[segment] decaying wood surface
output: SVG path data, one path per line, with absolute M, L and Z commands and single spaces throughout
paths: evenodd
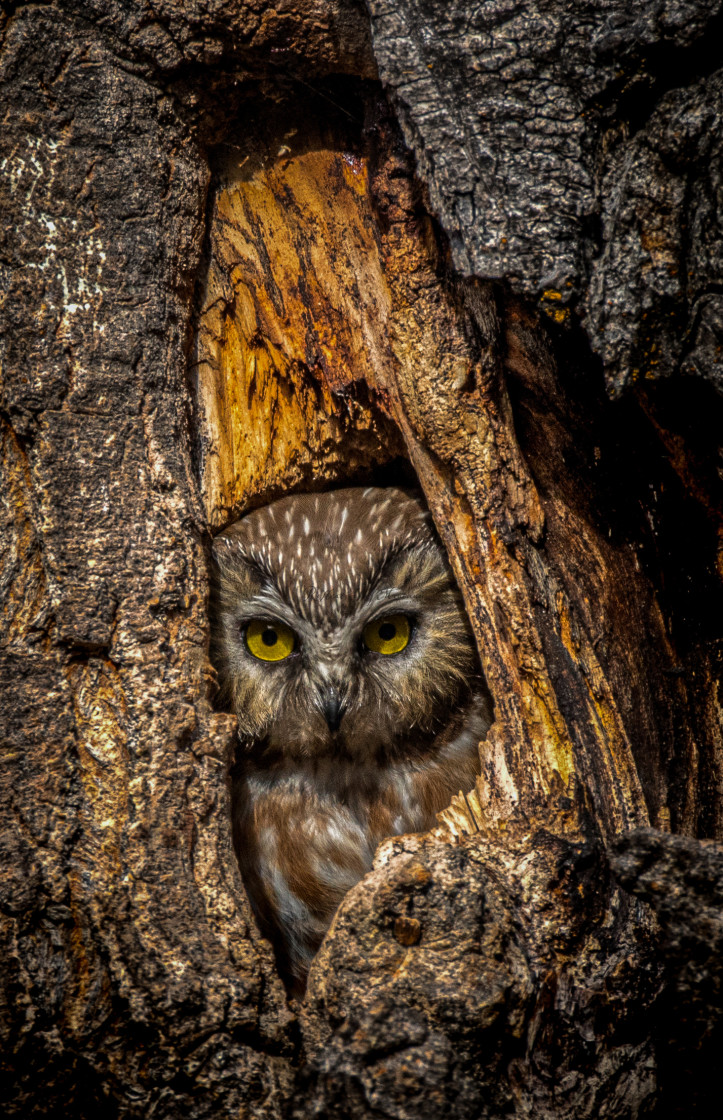
M 391 361 L 388 339 L 389 295 L 379 258 L 364 158 L 339 144 L 340 137 L 303 114 L 291 115 L 287 104 L 260 112 L 242 147 L 222 150 L 211 216 L 208 270 L 197 337 L 195 375 L 203 494 L 210 527 L 220 529 L 251 504 L 261 504 L 291 490 L 316 489 L 370 470 L 371 465 L 388 463 L 403 447 L 396 428 L 374 404 L 380 377 Z
M 718 97 L 713 77 L 677 101 L 688 133 L 665 132 L 666 107 L 645 42 L 684 52 L 711 14 L 670 3 L 665 20 L 617 21 L 623 70 L 651 74 L 651 122 L 629 148 L 629 104 L 611 83 L 607 24 L 594 100 L 571 97 L 597 66 L 585 45 L 597 14 L 559 2 L 540 25 L 534 4 L 507 23 L 502 4 L 487 4 L 472 18 L 452 3 L 442 16 L 421 0 L 371 6 L 373 39 L 360 4 L 139 4 L 18 6 L 2 18 L 4 225 L 0 567 L 4 757 L 2 776 L 2 1094 L 8 1115 L 304 1118 L 661 1117 L 711 1109 L 702 1078 L 720 1034 L 721 853 L 723 810 L 716 604 L 720 602 L 720 481 L 715 470 L 720 407 L 703 386 L 657 385 L 653 366 L 627 400 L 611 405 L 575 307 L 579 298 L 614 394 L 635 383 L 620 355 L 637 349 L 653 276 L 640 255 L 650 242 L 648 209 L 623 187 L 662 136 L 678 180 L 708 199 L 710 150 L 695 116 Z M 214 708 L 213 670 L 208 662 L 207 561 L 210 535 L 245 511 L 292 490 L 417 478 L 424 489 L 465 597 L 496 708 L 476 790 L 462 790 L 431 835 L 387 841 L 370 876 L 348 895 L 314 965 L 304 1006 L 289 1007 L 269 947 L 255 928 L 231 848 L 227 776 L 234 749 L 234 720 Z M 620 299 L 606 313 L 597 295 L 624 272 L 625 223 L 639 233 L 627 288 L 635 322 L 626 335 Z M 697 363 L 712 363 L 716 292 L 700 284 L 685 307 L 700 325 Z M 603 211 L 610 238 L 585 274 L 589 215 Z M 495 176 L 472 117 L 474 97 L 489 117 Z M 597 202 L 593 180 L 621 165 L 620 188 Z M 498 118 L 491 74 L 506 88 L 510 110 Z M 559 74 L 549 71 L 561 25 L 567 39 Z M 680 208 L 671 207 L 666 245 L 679 234 Z M 714 251 L 696 274 L 715 285 Z M 519 136 L 531 137 L 529 169 L 519 160 Z M 551 221 L 532 220 L 542 198 Z

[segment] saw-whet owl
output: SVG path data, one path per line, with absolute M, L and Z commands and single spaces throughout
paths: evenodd
M 240 742 L 232 789 L 234 844 L 244 880 L 262 929 L 274 941 L 282 969 L 294 986 L 303 985 L 307 969 L 343 896 L 371 867 L 376 846 L 387 836 L 430 829 L 456 792 L 472 788 L 479 770 L 479 744 L 491 722 L 490 702 L 465 610 L 445 553 L 419 495 L 397 488 L 348 488 L 323 494 L 290 496 L 251 512 L 214 539 L 214 658 L 225 700 L 238 718 Z

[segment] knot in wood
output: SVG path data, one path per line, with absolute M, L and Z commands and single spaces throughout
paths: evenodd
M 395 920 L 393 933 L 395 938 L 401 945 L 410 946 L 417 944 L 420 940 L 422 931 L 421 924 L 417 919 L 406 917 L 399 917 Z

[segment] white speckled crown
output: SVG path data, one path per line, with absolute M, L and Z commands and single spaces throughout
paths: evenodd
M 294 495 L 248 514 L 216 538 L 217 544 L 235 549 L 270 578 L 293 609 L 313 624 L 340 622 L 366 596 L 391 555 L 416 547 L 431 547 L 442 551 L 436 540 L 430 516 L 418 494 L 395 488 L 349 488 L 321 494 Z

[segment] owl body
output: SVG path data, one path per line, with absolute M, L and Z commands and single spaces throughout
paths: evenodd
M 240 749 L 232 789 L 234 842 L 242 874 L 261 925 L 274 942 L 283 968 L 298 987 L 344 894 L 370 869 L 376 846 L 387 836 L 429 829 L 455 792 L 472 787 L 479 770 L 479 744 L 491 722 L 489 698 L 460 596 L 425 507 L 417 495 L 393 488 L 355 488 L 318 495 L 296 495 L 251 513 L 215 539 L 215 658 L 222 687 L 239 720 Z

